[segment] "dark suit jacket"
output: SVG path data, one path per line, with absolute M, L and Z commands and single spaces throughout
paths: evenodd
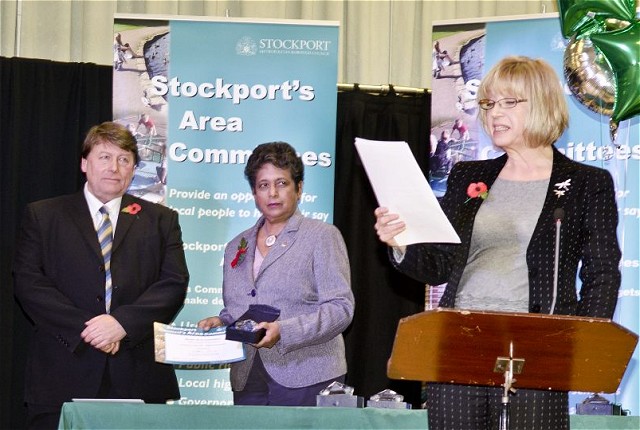
M 608 171 L 572 161 L 554 148 L 552 173 L 544 204 L 527 250 L 527 260 L 529 283 L 529 313 L 549 313 L 552 307 L 556 226 L 553 213 L 559 207 L 566 213 L 561 225 L 558 290 L 554 314 L 559 314 L 611 318 L 615 309 L 620 281 L 619 263 L 621 255 L 616 234 L 618 215 L 612 178 Z M 475 216 L 483 200 L 479 198 L 469 199 L 467 189 L 471 183 L 484 182 L 490 189 L 508 158 L 504 155 L 496 159 L 457 163 L 451 173 L 441 206 L 461 239 L 461 245 L 421 244 L 409 246 L 402 262 L 396 265 L 401 271 L 422 282 L 437 285 L 448 282 L 440 303 L 441 307 L 454 307 L 458 284 L 466 265 Z M 576 276 L 580 261 L 582 265 L 579 273 L 582 284 L 579 297 L 576 292 Z M 559 184 L 568 180 L 569 184 L 563 195 L 556 191 L 563 191 Z
M 121 199 L 123 208 L 135 202 L 143 208 L 136 215 L 120 212 L 115 233 L 111 263 L 113 287 L 111 314 L 123 327 L 127 333 L 117 354 L 111 357 L 86 344 L 80 337 L 86 321 L 105 312 L 104 297 L 104 269 L 102 256 L 93 222 L 83 192 L 32 203 L 26 208 L 13 268 L 16 298 L 33 323 L 34 328 L 26 370 L 26 402 L 37 404 L 56 405 L 75 397 L 95 397 L 108 362 L 112 383 L 126 397 L 157 401 L 179 397 L 179 392 L 173 367 L 154 362 L 153 321 L 169 323 L 181 307 L 185 298 L 188 276 L 177 213 L 168 208 L 126 195 Z

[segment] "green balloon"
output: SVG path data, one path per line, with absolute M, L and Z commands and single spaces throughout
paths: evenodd
M 606 33 L 592 34 L 590 37 L 594 45 L 603 53 L 613 72 L 616 83 L 616 93 L 615 102 L 611 119 L 617 122 L 633 117 L 640 114 L 640 20 L 633 20 L 632 24 L 623 29 Z
M 588 30 L 593 31 L 594 25 L 599 26 L 607 19 L 612 18 L 632 22 L 635 18 L 636 0 L 558 0 L 562 32 L 564 37 L 568 38 L 575 34 L 581 35 L 583 31 Z

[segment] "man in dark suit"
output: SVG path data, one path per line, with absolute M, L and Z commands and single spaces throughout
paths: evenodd
M 26 370 L 27 425 L 31 428 L 57 428 L 62 403 L 75 398 L 138 398 L 150 403 L 160 403 L 180 397 L 173 367 L 154 362 L 153 321 L 171 322 L 183 304 L 189 277 L 185 259 L 177 213 L 163 206 L 138 199 L 126 193 L 139 160 L 136 140 L 126 128 L 113 122 L 106 122 L 91 128 L 82 147 L 81 168 L 87 180 L 83 190 L 75 194 L 30 203 L 26 208 L 13 268 L 16 298 L 32 322 L 34 328 Z

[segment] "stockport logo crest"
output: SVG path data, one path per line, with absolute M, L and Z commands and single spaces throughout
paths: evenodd
M 251 56 L 256 55 L 257 51 L 257 45 L 255 41 L 251 37 L 245 36 L 240 39 L 236 44 L 236 54 L 246 56 Z

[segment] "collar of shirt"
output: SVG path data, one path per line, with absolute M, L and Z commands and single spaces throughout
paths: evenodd
M 114 237 L 118 218 L 120 206 L 121 206 L 122 196 L 114 199 L 104 204 L 93 195 L 88 189 L 87 183 L 85 183 L 83 192 L 88 205 L 89 210 L 93 219 L 94 227 L 96 231 L 102 220 L 102 215 L 99 211 L 102 206 L 107 206 L 109 212 L 109 216 L 112 224 Z

